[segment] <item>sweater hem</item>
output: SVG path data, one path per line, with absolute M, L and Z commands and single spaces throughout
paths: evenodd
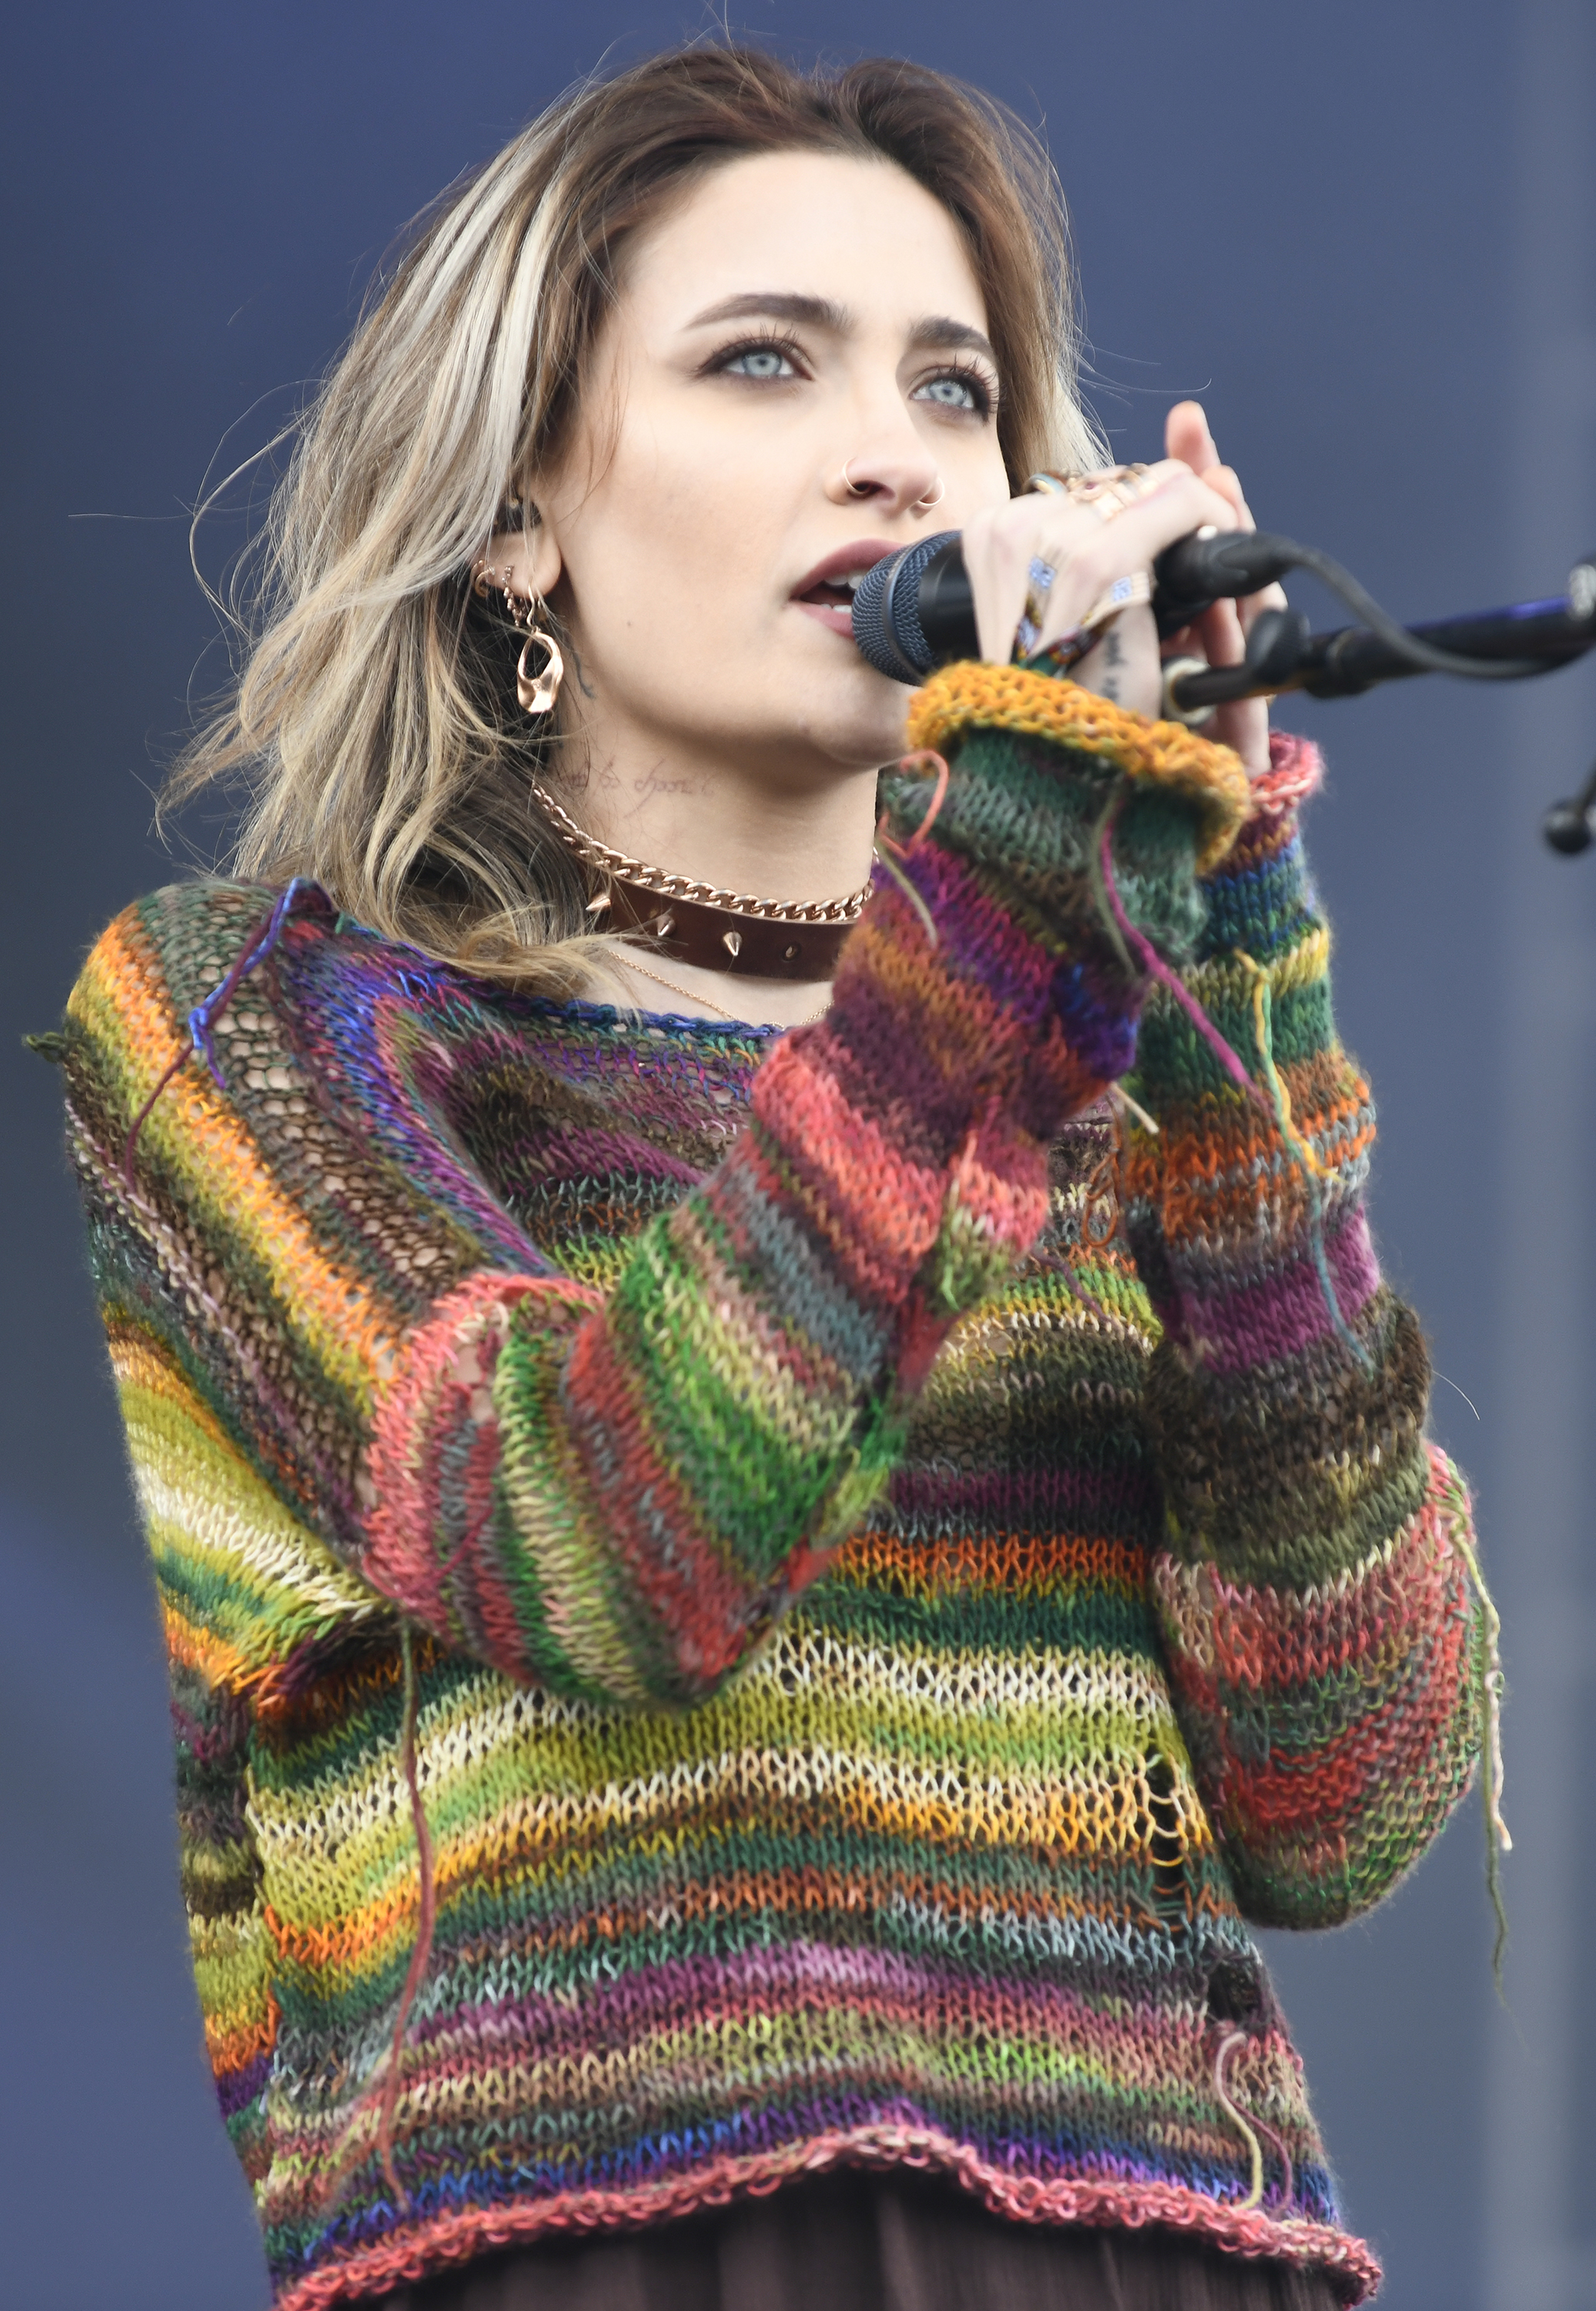
M 845 2164 L 885 2170 L 902 2166 L 944 2174 L 1001 2216 L 1016 2221 L 1096 2228 L 1167 2228 L 1184 2235 L 1189 2244 L 1209 2246 L 1252 2261 L 1274 2261 L 1322 2272 L 1347 2307 L 1368 2301 L 1382 2282 L 1382 2268 L 1366 2243 L 1326 2223 L 1225 2204 L 1178 2184 L 1077 2176 L 1047 2180 L 998 2167 L 970 2147 L 933 2131 L 890 2125 L 841 2131 L 770 2152 L 722 2160 L 686 2174 L 636 2188 L 577 2191 L 528 2203 L 455 2210 L 367 2247 L 354 2249 L 287 2285 L 276 2298 L 275 2311 L 323 2311 L 423 2280 L 482 2254 L 571 2234 L 627 2231 L 775 2191 L 784 2184 Z

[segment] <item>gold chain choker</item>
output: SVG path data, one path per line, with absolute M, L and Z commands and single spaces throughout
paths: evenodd
M 672 873 L 615 850 L 586 833 L 541 784 L 531 781 L 532 791 L 561 841 L 600 881 L 586 911 L 598 930 L 639 934 L 654 951 L 680 962 L 717 972 L 775 980 L 815 981 L 833 978 L 843 942 L 872 893 L 869 880 L 845 898 L 824 902 L 779 902 L 731 892 Z

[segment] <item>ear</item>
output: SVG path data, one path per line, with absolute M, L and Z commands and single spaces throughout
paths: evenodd
M 512 591 L 531 597 L 546 597 L 557 582 L 563 570 L 563 555 L 550 523 L 540 517 L 528 533 L 521 528 L 495 532 L 488 542 L 485 558 L 489 568 L 509 577 Z

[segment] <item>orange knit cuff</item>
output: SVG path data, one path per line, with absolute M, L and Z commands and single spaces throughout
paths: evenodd
M 911 699 L 908 724 L 909 746 L 941 750 L 972 728 L 1011 730 L 1108 759 L 1133 780 L 1170 788 L 1197 805 L 1199 819 L 1199 872 L 1207 874 L 1224 858 L 1252 807 L 1246 771 L 1234 750 L 1201 737 L 1181 724 L 1158 720 L 1121 708 L 1067 680 L 1016 667 L 966 660 L 942 668 Z

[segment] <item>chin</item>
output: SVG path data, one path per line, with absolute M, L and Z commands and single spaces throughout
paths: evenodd
M 789 695 L 781 702 L 791 708 L 788 727 L 842 769 L 875 768 L 897 760 L 906 749 L 906 717 L 912 693 L 909 686 L 894 684 L 856 659 L 852 665 L 818 682 L 812 676 L 795 686 L 783 685 Z
M 814 717 L 807 718 L 799 736 L 810 749 L 818 754 L 841 774 L 873 771 L 897 761 L 907 748 L 904 709 L 901 708 L 895 715 L 836 719 L 817 722 Z

